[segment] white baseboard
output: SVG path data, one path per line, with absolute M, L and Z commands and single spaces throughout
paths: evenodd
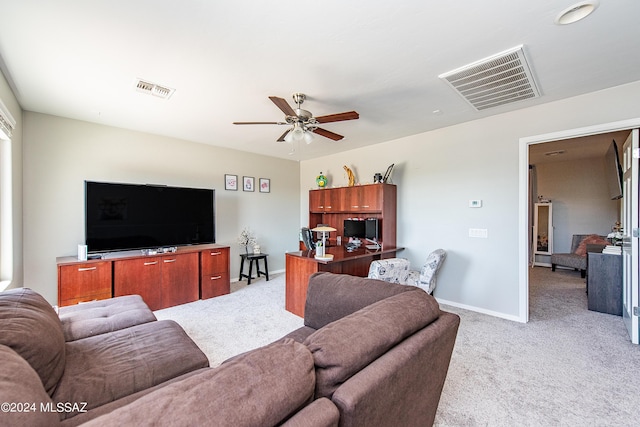
M 446 305 L 467 310 L 500 318 L 521 323 L 526 323 L 524 320 L 517 316 L 504 314 L 504 313 L 492 311 L 477 307 L 450 301 L 442 299 L 436 298 L 439 304 Z

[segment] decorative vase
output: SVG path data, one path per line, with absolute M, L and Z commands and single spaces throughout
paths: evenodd
M 316 178 L 316 183 L 319 188 L 325 188 L 327 184 L 327 179 L 325 175 L 321 172 L 320 173 Z
M 253 248 L 253 254 L 259 254 L 262 252 L 260 252 L 261 250 L 259 245 L 255 245 Z

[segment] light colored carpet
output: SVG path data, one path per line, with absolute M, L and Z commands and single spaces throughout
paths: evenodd
M 266 281 L 263 277 L 257 280 L 252 279 L 252 284 L 247 286 L 246 281 L 231 283 L 231 294 L 156 311 L 157 319 L 171 319 L 179 323 L 208 357 L 211 366 L 217 366 L 230 357 L 270 343 L 303 325 L 303 319 L 285 310 L 285 297 L 284 274 L 270 276 L 270 281 Z
M 439 426 L 631 426 L 640 424 L 640 347 L 630 344 L 621 317 L 588 311 L 584 283 L 577 272 L 566 270 L 552 272 L 547 268 L 537 267 L 531 270 L 530 323 L 522 324 L 447 306 L 441 308 L 461 315 L 461 325 L 435 423 Z M 229 357 L 269 343 L 302 325 L 302 319 L 284 310 L 284 275 L 274 275 L 268 283 L 263 278 L 246 287 L 246 281 L 232 284 L 232 294 L 158 311 L 157 318 L 177 320 L 208 356 L 212 366 L 216 366 Z

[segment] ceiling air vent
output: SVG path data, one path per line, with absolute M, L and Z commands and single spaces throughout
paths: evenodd
M 135 87 L 138 92 L 149 94 L 160 98 L 167 99 L 174 93 L 175 89 L 170 88 L 163 86 L 141 79 L 137 79 L 135 82 Z
M 522 45 L 438 76 L 444 80 L 478 111 L 487 109 L 531 98 L 538 98 L 540 94 L 534 80 L 533 75 L 525 57 Z

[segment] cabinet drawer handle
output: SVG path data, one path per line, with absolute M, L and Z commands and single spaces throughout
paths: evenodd
M 367 205 L 364 205 L 361 207 L 365 208 L 369 208 L 371 206 Z
M 157 263 L 157 261 L 152 261 L 154 262 L 146 262 L 145 261 L 144 266 L 156 265 Z
M 210 255 L 213 256 L 220 255 L 223 253 L 219 252 L 211 252 Z
M 356 209 L 360 207 L 359 205 L 354 205 L 350 207 L 355 208 L 356 208 Z
M 209 279 L 212 280 L 217 280 L 222 278 L 222 276 L 213 276 Z
M 324 208 L 329 209 L 333 208 L 331 207 L 333 206 L 327 206 Z
M 97 267 L 88 267 L 84 268 L 78 268 L 78 271 L 81 272 L 97 270 Z
M 176 259 L 171 259 L 167 260 L 163 260 L 164 263 L 171 263 L 176 262 Z

